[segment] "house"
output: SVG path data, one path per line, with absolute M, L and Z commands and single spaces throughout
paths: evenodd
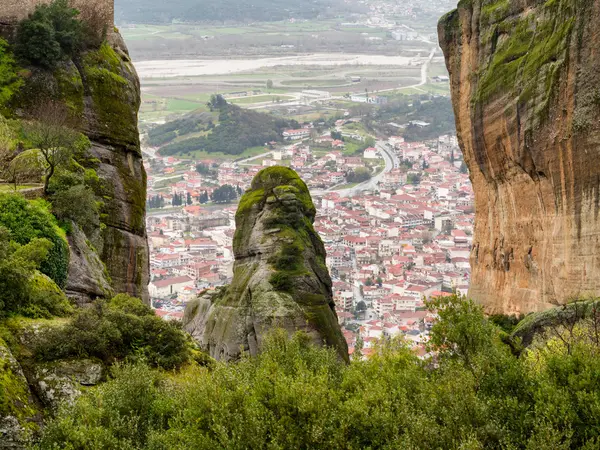
M 294 130 L 287 130 L 282 133 L 284 139 L 287 140 L 297 140 L 304 139 L 310 136 L 310 130 L 308 129 L 298 129 Z
M 194 280 L 188 276 L 181 276 L 179 277 L 173 277 L 161 280 L 152 281 L 149 285 L 149 292 L 151 297 L 161 298 L 164 297 L 181 292 L 187 287 L 193 287 L 194 283 Z
M 379 158 L 379 152 L 376 148 L 372 147 L 368 147 L 370 148 L 365 149 L 363 155 L 364 158 L 367 159 L 375 159 Z

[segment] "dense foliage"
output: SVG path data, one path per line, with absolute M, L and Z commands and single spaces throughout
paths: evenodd
M 191 133 L 209 131 L 214 127 L 212 114 L 204 112 L 202 113 L 191 113 L 183 117 L 155 127 L 149 130 L 148 135 L 149 144 L 155 146 L 160 146 L 175 139 L 177 136 L 185 136 Z
M 349 7 L 340 1 L 332 0 L 314 0 L 303 3 L 291 3 L 285 0 L 263 0 L 247 3 L 234 0 L 181 0 L 175 3 L 166 3 L 161 0 L 116 0 L 116 18 L 125 22 L 143 23 L 170 23 L 174 20 L 188 22 L 230 22 L 279 21 L 291 18 L 302 19 L 312 19 L 328 13 L 337 16 L 339 12 L 337 8 L 343 6 L 347 12 Z
M 6 40 L 0 38 L 0 112 L 22 85 L 23 81 L 18 74 L 18 68 L 11 50 Z
M 180 153 L 185 153 L 199 150 L 211 153 L 222 152 L 227 154 L 238 155 L 250 148 L 263 145 L 271 141 L 282 141 L 282 131 L 288 128 L 294 128 L 299 126 L 296 122 L 273 117 L 269 115 L 241 108 L 235 105 L 229 104 L 220 96 L 215 96 L 211 102 L 211 108 L 219 112 L 219 123 L 207 136 L 194 137 L 167 145 L 159 151 L 164 156 Z M 162 126 L 175 126 L 170 123 Z M 170 128 L 161 128 L 165 131 Z
M 236 187 L 226 184 L 219 187 L 212 192 L 211 196 L 211 200 L 215 203 L 230 203 L 236 201 L 242 193 L 241 187 L 237 186 Z
M 218 448 L 234 449 L 287 448 L 361 449 L 365 448 L 448 449 L 515 448 L 540 449 L 598 448 L 600 432 L 600 343 L 591 337 L 579 338 L 568 352 L 560 339 L 555 337 L 528 350 L 518 358 L 503 341 L 503 333 L 492 323 L 486 320 L 480 308 L 468 301 L 452 298 L 436 303 L 441 320 L 432 330 L 432 344 L 439 352 L 436 369 L 430 362 L 419 360 L 403 341 L 391 341 L 381 346 L 369 360 L 342 365 L 333 351 L 312 347 L 305 335 L 299 334 L 289 340 L 284 332 L 271 335 L 261 356 L 230 364 L 217 363 L 213 368 L 190 366 L 177 375 L 167 377 L 140 364 L 120 367 L 115 371 L 113 380 L 85 395 L 72 407 L 67 407 L 46 427 L 40 448 L 138 448 L 161 449 Z
M 40 271 L 47 275 L 61 287 L 66 284 L 69 258 L 69 249 L 66 241 L 57 225 L 55 219 L 49 211 L 47 204 L 41 201 L 30 202 L 21 197 L 16 195 L 0 194 L 0 225 L 10 231 L 12 240 L 21 245 L 25 245 L 37 238 L 46 238 L 52 245 L 46 256 L 41 262 Z
M 67 314 L 71 308 L 64 294 L 51 280 L 37 271 L 41 263 L 45 260 L 53 244 L 45 238 L 35 238 L 25 245 L 21 245 L 11 239 L 11 234 L 6 228 L 0 227 L 0 318 L 15 314 L 19 314 L 35 318 L 43 317 L 60 316 Z
M 360 167 L 350 171 L 346 175 L 346 179 L 348 183 L 360 183 L 369 180 L 371 177 L 371 172 L 368 168 Z
M 108 364 L 128 357 L 144 358 L 151 366 L 173 369 L 187 361 L 190 355 L 186 337 L 177 324 L 160 319 L 149 306 L 144 305 L 139 299 L 120 294 L 107 303 L 97 301 L 92 307 L 79 310 L 72 320 L 64 326 L 51 329 L 41 339 L 36 350 L 37 358 L 48 361 L 71 357 L 97 357 Z
M 79 49 L 84 39 L 84 29 L 81 22 L 77 17 L 80 13 L 75 9 L 70 7 L 67 0 L 55 0 L 47 5 L 43 4 L 36 7 L 35 11 L 26 19 L 21 22 L 17 30 L 16 49 L 17 55 L 26 62 L 49 69 L 53 68 L 60 62 L 72 57 Z

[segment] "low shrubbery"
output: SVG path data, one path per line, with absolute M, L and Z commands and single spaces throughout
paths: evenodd
M 135 359 L 143 359 L 153 366 L 171 369 L 178 367 L 189 359 L 190 353 L 186 337 L 177 323 L 165 321 L 156 316 L 151 308 L 143 304 L 141 300 L 121 294 L 106 303 L 98 300 L 93 306 L 78 311 L 71 321 L 64 326 L 51 329 L 42 337 L 36 348 L 36 354 L 39 359 L 47 361 L 71 357 L 96 357 L 107 363 L 112 363 L 126 358 Z
M 4 227 L 0 227 L 0 318 L 16 314 L 20 314 L 28 317 L 41 318 L 66 315 L 71 311 L 71 307 L 65 295 L 51 279 L 37 271 L 41 264 L 47 257 L 53 245 L 47 238 L 33 238 L 24 246 L 13 240 L 11 232 Z
M 264 344 L 264 353 L 254 358 L 244 358 L 238 363 L 219 363 L 213 368 L 189 367 L 177 375 L 165 376 L 140 364 L 117 368 L 111 381 L 84 396 L 72 407 L 66 408 L 46 427 L 40 448 L 141 448 L 164 449 L 215 448 L 239 449 L 258 448 L 295 449 L 299 448 L 356 449 L 369 448 L 454 449 L 509 448 L 537 449 L 596 449 L 600 443 L 600 346 L 592 339 L 578 339 L 569 352 L 558 337 L 533 347 L 518 359 L 501 340 L 501 331 L 485 318 L 480 308 L 467 301 L 451 298 L 436 303 L 441 319 L 432 331 L 432 346 L 439 351 L 435 363 L 420 360 L 403 341 L 391 341 L 379 346 L 369 360 L 342 364 L 333 350 L 314 348 L 305 335 L 299 334 L 288 340 L 286 332 L 276 332 Z
M 55 219 L 49 211 L 49 205 L 42 201 L 29 201 L 17 195 L 0 194 L 0 226 L 4 227 L 10 231 L 10 239 L 21 245 L 25 245 L 37 238 L 45 238 L 52 244 L 48 251 L 46 256 L 41 262 L 39 268 L 41 272 L 47 275 L 58 284 L 61 288 L 65 286 L 67 278 L 69 258 L 69 249 L 66 240 Z

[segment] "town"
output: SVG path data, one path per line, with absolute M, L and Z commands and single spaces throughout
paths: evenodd
M 148 178 L 148 235 L 151 253 L 151 281 L 149 288 L 153 306 L 164 319 L 182 319 L 185 304 L 204 290 L 227 284 L 232 276 L 236 202 L 259 170 L 272 165 L 286 165 L 296 170 L 309 187 L 317 210 L 315 225 L 327 249 L 327 265 L 332 277 L 337 314 L 350 350 L 368 358 L 378 339 L 402 334 L 411 341 L 419 355 L 425 356 L 428 330 L 435 318 L 423 302 L 429 298 L 467 292 L 470 272 L 469 260 L 474 218 L 473 192 L 455 135 L 444 135 L 420 142 L 409 142 L 399 136 L 377 139 L 361 131 L 361 118 L 347 115 L 326 128 L 310 123 L 283 132 L 283 141 L 267 143 L 260 155 L 232 161 L 214 159 L 192 160 L 179 156 L 162 156 L 153 148 L 144 149 Z M 412 125 L 426 127 L 427 122 Z

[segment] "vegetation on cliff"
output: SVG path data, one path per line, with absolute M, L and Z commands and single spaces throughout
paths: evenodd
M 481 308 L 466 300 L 454 297 L 433 302 L 430 306 L 438 310 L 441 319 L 432 329 L 431 348 L 439 352 L 434 362 L 419 359 L 401 339 L 382 343 L 370 360 L 342 364 L 333 350 L 314 347 L 301 332 L 290 339 L 286 332 L 276 331 L 269 336 L 260 355 L 233 363 L 217 363 L 208 367 L 188 366 L 175 375 L 155 372 L 140 364 L 121 366 L 114 371 L 111 381 L 86 394 L 73 407 L 65 407 L 45 429 L 40 447 L 184 449 L 191 448 L 329 448 L 338 449 L 383 448 L 513 448 L 544 449 L 597 448 L 600 437 L 598 425 L 600 397 L 600 342 L 587 324 L 571 335 L 569 352 L 563 340 L 553 334 L 516 356 L 513 347 L 506 345 L 506 334 L 485 318 Z

